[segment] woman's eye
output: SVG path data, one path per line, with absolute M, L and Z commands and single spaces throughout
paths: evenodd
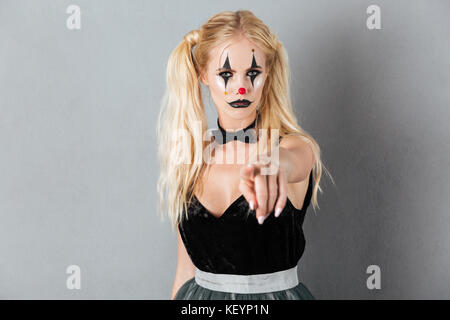
M 232 76 L 231 72 L 225 71 L 218 74 L 220 75 L 220 76 L 224 78 L 228 78 Z
M 252 70 L 248 72 L 247 75 L 251 77 L 254 77 L 258 75 L 259 73 L 260 75 L 260 71 L 254 70 Z

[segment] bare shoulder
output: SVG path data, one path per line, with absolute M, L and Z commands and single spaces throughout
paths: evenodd
M 305 138 L 299 135 L 289 134 L 291 135 L 284 135 L 279 145 L 281 147 L 289 149 L 294 148 L 305 146 L 309 146 L 309 144 Z
M 304 200 L 305 199 L 309 184 L 309 174 L 308 177 L 305 179 L 301 181 L 293 183 L 289 183 L 288 186 L 287 196 L 291 202 L 294 206 L 296 208 L 300 210 L 303 206 Z
M 310 145 L 304 137 L 297 135 L 287 135 L 283 137 L 280 143 L 280 147 L 290 150 L 295 150 L 299 157 L 299 159 L 311 159 L 306 161 L 299 161 L 299 164 L 309 168 L 312 168 L 314 164 L 314 156 Z M 288 183 L 288 197 L 291 202 L 297 209 L 301 209 L 303 205 L 306 194 L 308 190 L 309 182 L 309 173 L 303 180 L 293 183 Z
M 282 137 L 279 147 L 290 151 L 295 159 L 296 167 L 301 169 L 303 178 L 303 180 L 308 178 L 310 172 L 314 166 L 315 161 L 315 157 L 311 143 L 308 139 L 302 136 L 298 135 L 287 135 Z

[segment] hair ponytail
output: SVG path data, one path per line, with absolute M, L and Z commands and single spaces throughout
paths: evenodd
M 198 77 L 198 72 L 194 56 L 192 52 L 194 47 L 198 44 L 200 36 L 200 31 L 198 30 L 192 30 L 184 36 L 184 44 L 187 46 L 186 49 L 189 53 L 190 54 L 185 57 L 190 57 L 190 59 L 188 63 L 189 67 L 192 67 L 193 69 L 192 71 L 196 73 Z
M 192 198 L 192 188 L 201 170 L 202 163 L 203 139 L 202 133 L 207 129 L 207 125 L 201 93 L 199 75 L 192 52 L 193 47 L 200 42 L 200 30 L 193 30 L 186 34 L 183 39 L 170 55 L 167 65 L 166 78 L 166 90 L 163 98 L 161 111 L 158 119 L 157 134 L 159 144 L 158 150 L 161 166 L 161 172 L 158 182 L 158 188 L 160 204 L 160 208 L 164 210 L 165 199 L 162 195 L 166 194 L 169 214 L 173 226 L 182 219 L 180 212 L 187 208 L 186 202 Z M 184 133 L 183 137 L 176 135 L 180 130 Z M 200 123 L 200 128 L 194 125 Z
M 190 49 L 191 51 L 193 47 L 198 44 L 200 36 L 200 31 L 198 30 L 192 30 L 184 36 L 184 40 L 190 47 Z

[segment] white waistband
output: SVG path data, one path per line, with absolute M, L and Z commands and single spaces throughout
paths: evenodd
M 205 288 L 212 290 L 224 292 L 239 293 L 247 294 L 252 293 L 264 293 L 284 290 L 292 288 L 298 285 L 297 266 L 289 269 L 271 273 L 247 275 L 225 274 L 221 274 L 206 272 L 196 268 L 195 275 L 195 280 L 197 284 Z

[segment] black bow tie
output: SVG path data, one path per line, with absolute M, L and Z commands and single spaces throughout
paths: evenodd
M 234 132 L 230 131 L 227 131 L 221 127 L 219 123 L 219 119 L 217 119 L 217 124 L 220 129 L 211 130 L 215 140 L 219 144 L 224 144 L 230 141 L 236 140 L 241 141 L 245 143 L 254 143 L 257 141 L 256 136 L 256 131 L 254 128 L 256 124 L 256 118 L 250 125 L 243 129 Z

